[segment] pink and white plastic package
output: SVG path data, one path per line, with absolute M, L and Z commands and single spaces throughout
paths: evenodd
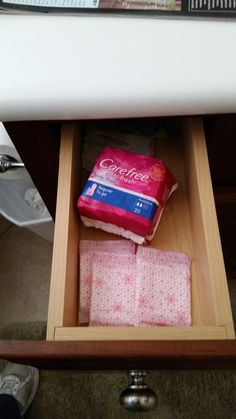
M 142 244 L 146 242 L 152 240 L 166 202 L 172 193 L 177 187 L 177 183 L 174 177 L 163 161 L 155 158 L 134 153 L 111 147 L 106 147 L 100 154 L 94 167 L 82 191 L 77 204 L 81 219 L 85 226 L 98 228 L 124 237 L 132 240 L 138 244 Z

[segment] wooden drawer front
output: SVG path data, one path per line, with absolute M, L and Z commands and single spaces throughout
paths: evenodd
M 65 123 L 62 129 L 55 232 L 48 319 L 47 340 L 109 341 L 124 340 L 130 341 L 228 339 L 235 338 L 224 265 L 215 208 L 203 128 L 201 118 L 186 118 L 179 121 L 180 127 L 172 137 L 161 141 L 158 145 L 158 157 L 165 161 L 179 182 L 178 190 L 168 202 L 151 245 L 160 249 L 184 252 L 192 257 L 192 313 L 193 323 L 192 327 L 154 327 L 150 328 L 120 327 L 78 327 L 79 255 L 79 239 L 116 239 L 113 235 L 94 229 L 86 229 L 80 222 L 76 207 L 81 185 L 81 177 L 79 168 L 80 156 L 80 136 L 78 123 Z

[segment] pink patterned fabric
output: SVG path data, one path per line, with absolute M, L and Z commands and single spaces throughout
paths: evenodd
M 135 255 L 131 255 L 125 254 L 121 255 L 111 254 L 100 252 L 95 257 L 93 266 L 92 287 L 90 313 L 90 326 L 104 325 L 107 326 L 131 326 L 136 323 L 135 300 L 136 265 L 136 259 Z
M 91 326 L 159 326 L 163 325 L 172 326 L 191 326 L 191 296 L 190 275 L 191 261 L 189 257 L 182 253 L 161 251 L 153 248 L 139 246 L 135 255 L 135 245 L 131 242 L 123 240 L 98 242 L 94 241 L 82 241 L 80 248 L 80 300 L 79 323 L 87 323 Z
M 139 247 L 137 251 L 137 272 L 136 295 L 136 300 L 137 322 L 139 326 L 169 325 L 174 326 L 187 326 L 191 325 L 191 300 L 190 271 L 191 261 L 189 257 L 184 254 L 175 252 L 166 252 L 151 248 Z
M 101 252 L 99 251 L 108 252 L 122 254 L 135 254 L 136 248 L 135 243 L 132 242 L 128 240 L 121 240 L 88 240 L 81 240 L 80 243 L 80 254 L 83 254 L 89 252 L 96 251 Z
M 79 323 L 89 323 L 89 315 L 91 296 L 92 275 L 95 258 L 97 253 L 104 252 L 117 255 L 122 254 L 135 254 L 135 245 L 133 242 L 126 240 L 111 240 L 103 241 L 85 240 L 80 241 L 80 285 L 79 308 Z

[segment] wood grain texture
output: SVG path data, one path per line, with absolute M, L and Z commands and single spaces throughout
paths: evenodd
M 57 211 L 55 225 L 53 255 L 48 317 L 47 339 L 54 339 L 54 333 L 55 325 L 73 325 L 77 320 L 77 301 L 78 265 L 77 261 L 79 252 L 78 228 L 78 216 L 76 213 L 76 202 L 73 198 L 78 191 L 79 177 L 78 171 L 80 158 L 78 135 L 78 126 L 74 123 L 67 123 L 63 125 L 61 142 L 60 161 L 58 181 L 57 206 Z
M 198 339 L 202 340 L 221 339 L 226 339 L 228 331 L 226 327 L 222 326 L 209 327 L 199 326 L 178 328 L 174 327 L 171 328 L 163 326 L 163 327 L 140 328 L 134 327 L 59 327 L 55 329 L 55 340 L 64 341 L 109 341 L 113 340 L 122 341 L 140 341 L 167 340 L 189 340 Z
M 220 239 L 214 199 L 204 133 L 202 123 L 198 117 L 186 119 L 186 148 L 187 152 L 185 161 L 189 171 L 187 175 L 188 183 L 189 203 L 192 216 L 191 217 L 192 235 L 194 239 L 194 257 L 198 280 L 197 286 L 202 308 L 201 312 L 203 324 L 210 321 L 211 324 L 220 325 L 227 325 L 228 331 L 232 339 L 234 336 L 234 329 L 232 316 L 230 307 L 230 303 L 223 257 Z
M 106 341 L 108 342 L 60 342 L 52 341 L 48 342 L 38 341 L 5 341 L 0 342 L 0 358 L 16 362 L 34 365 L 40 368 L 56 368 L 61 369 L 66 368 L 92 370 L 105 370 L 116 369 L 120 370 L 135 369 L 161 370 L 178 369 L 236 369 L 236 344 L 235 340 L 220 340 L 216 341 L 154 341 L 142 342 L 138 341 L 128 342 Z

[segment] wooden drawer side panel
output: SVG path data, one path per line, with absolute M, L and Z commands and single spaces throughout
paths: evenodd
M 231 338 L 235 337 L 232 315 L 230 308 L 230 303 L 223 257 L 218 226 L 208 159 L 203 127 L 200 118 L 191 118 L 186 121 L 185 130 L 186 128 L 186 163 L 185 167 L 189 169 L 186 178 L 188 179 L 189 203 L 191 215 L 193 236 L 195 241 L 194 251 L 195 267 L 197 271 L 197 292 L 199 293 L 201 301 L 201 320 L 203 324 L 208 325 L 214 324 L 227 327 L 227 336 Z M 200 217 L 197 215 L 201 213 Z
M 79 221 L 76 212 L 76 202 L 75 198 L 78 194 L 79 176 L 79 168 L 80 154 L 78 136 L 78 126 L 74 123 L 63 124 L 61 142 L 60 161 L 58 181 L 57 204 L 57 209 L 55 227 L 52 270 L 49 303 L 48 316 L 47 339 L 55 339 L 55 326 L 71 326 L 76 324 L 78 308 L 77 302 L 78 286 L 78 263 L 76 263 L 79 253 L 78 249 L 79 243 Z

